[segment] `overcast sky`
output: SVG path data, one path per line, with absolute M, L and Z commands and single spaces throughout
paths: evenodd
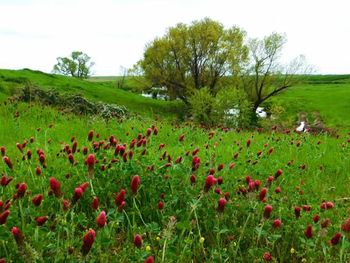
M 272 32 L 285 33 L 288 41 L 285 47 L 283 60 L 287 61 L 301 54 L 305 55 L 308 62 L 316 67 L 318 73 L 324 74 L 331 73 L 350 73 L 350 0 L 218 0 L 214 1 L 204 0 L 70 0 L 0 0 L 0 68 L 18 69 L 27 68 L 50 72 L 58 56 L 68 56 L 72 51 L 77 50 L 87 53 L 96 64 L 94 68 L 95 75 L 116 75 L 120 73 L 120 67 L 130 67 L 142 57 L 145 45 L 157 36 L 162 36 L 167 28 L 179 22 L 190 23 L 191 21 L 208 17 L 221 22 L 227 27 L 235 25 L 244 29 L 249 37 L 262 37 Z

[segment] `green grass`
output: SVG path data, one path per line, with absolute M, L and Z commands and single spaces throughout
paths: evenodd
M 0 186 L 0 201 L 11 200 L 10 214 L 6 223 L 0 226 L 0 258 L 4 257 L 7 261 L 60 262 L 96 261 L 109 262 L 143 262 L 147 256 L 153 255 L 156 262 L 263 262 L 263 253 L 270 253 L 276 262 L 300 262 L 304 259 L 308 262 L 348 262 L 350 241 L 347 233 L 340 227 L 349 216 L 348 203 L 341 199 L 349 197 L 350 144 L 344 135 L 338 138 L 300 134 L 242 132 L 214 130 L 212 137 L 207 131 L 190 125 L 174 126 L 166 122 L 134 118 L 121 122 L 112 121 L 106 122 L 98 118 L 65 114 L 48 107 L 18 103 L 2 104 L 0 106 L 0 146 L 6 147 L 6 154 L 12 161 L 14 169 L 9 169 L 4 162 L 0 162 L 0 173 L 14 178 L 7 187 Z M 83 256 L 81 252 L 83 237 L 90 228 L 96 230 L 96 239 L 88 255 Z M 89 177 L 88 169 L 84 162 L 87 156 L 81 151 L 85 147 L 99 161 L 95 165 L 93 178 Z M 205 191 L 205 183 L 211 167 L 215 177 L 223 177 L 223 183 Z M 115 155 L 115 146 L 103 148 L 110 142 L 111 134 L 120 145 L 126 145 L 126 162 L 120 154 Z M 57 197 L 50 193 L 49 180 L 52 176 L 60 182 L 63 196 Z M 122 188 L 126 189 L 124 211 L 119 211 L 115 201 L 116 195 Z M 17 244 L 11 232 L 13 226 L 19 227 L 25 237 L 24 244 Z M 249 174 L 253 180 L 260 180 L 260 187 L 241 195 L 242 189 L 249 190 L 246 179 Z M 89 186 L 80 199 L 74 204 L 74 192 L 83 182 L 89 182 Z M 130 187 L 131 178 L 137 174 L 142 181 L 136 194 L 132 194 Z M 107 215 L 107 224 L 102 228 L 97 228 L 96 219 L 103 209 Z M 73 155 L 76 164 L 69 163 L 66 145 L 72 150 L 73 140 L 78 144 L 77 150 Z M 24 183 L 29 187 L 22 198 L 14 198 L 19 183 Z M 218 200 L 225 197 L 223 193 L 229 193 L 229 197 L 223 212 L 217 212 Z M 309 204 L 311 211 L 302 211 L 300 219 L 295 217 L 294 208 Z M 344 236 L 337 245 L 331 246 L 329 242 L 336 232 L 341 232 Z M 193 151 L 198 148 L 200 161 L 199 169 L 193 169 Z M 133 237 L 139 233 L 144 240 L 140 249 L 133 247 Z M 42 193 L 44 200 L 38 208 L 32 204 L 32 197 Z M 37 148 L 45 152 L 46 168 L 38 161 Z M 267 178 L 274 175 L 278 169 L 282 169 L 282 175 L 274 179 L 271 186 L 266 185 Z M 264 218 L 263 212 L 267 203 L 273 207 L 271 218 Z M 332 209 L 322 210 L 319 206 L 325 201 L 331 201 L 336 206 Z M 133 139 L 139 141 L 137 137 L 146 139 L 146 145 L 130 147 Z M 48 221 L 42 226 L 37 226 L 35 219 L 39 216 L 48 216 Z M 259 192 L 265 185 L 268 189 L 265 202 L 260 201 Z M 313 228 L 313 237 L 308 239 L 303 232 L 310 223 Z M 91 208 L 91 202 L 96 195 L 100 201 L 99 207 L 96 211 Z M 278 218 L 282 220 L 282 228 L 274 229 L 271 223 Z M 147 135 L 147 131 L 152 125 L 158 129 L 158 134 Z M 21 152 L 15 145 L 32 139 Z M 64 199 L 72 203 L 66 212 L 62 204 Z M 319 224 L 328 218 L 331 223 L 325 229 Z M 87 137 L 89 130 L 94 130 L 93 140 L 89 141 Z M 317 214 L 321 216 L 320 222 L 314 223 L 312 217 Z M 196 176 L 196 183 L 191 186 L 190 175 Z M 40 176 L 34 174 L 38 166 L 43 171 Z M 32 159 L 26 159 L 28 149 L 32 151 Z M 94 142 L 100 142 L 102 146 L 94 150 Z M 160 211 L 157 204 L 164 201 L 164 208 Z M 275 193 L 275 187 L 281 187 L 281 193 Z M 184 135 L 184 141 L 179 141 L 180 135 Z M 219 164 L 223 164 L 223 170 L 218 170 Z M 174 161 L 181 156 L 181 163 Z M 134 158 L 128 157 L 131 150 Z M 234 162 L 234 169 L 228 168 Z M 296 253 L 289 253 L 293 247 Z M 219 195 L 214 188 L 219 188 Z M 164 148 L 158 147 L 164 143 Z
M 312 112 L 319 112 L 324 121 L 327 126 L 340 129 L 349 129 L 350 127 L 349 109 L 350 105 L 350 82 L 339 83 L 337 79 L 337 83 L 317 84 L 310 82 L 310 84 L 303 84 L 292 88 L 275 98 L 275 100 L 279 100 L 286 109 L 286 116 L 295 116 L 295 120 L 297 117 L 299 112 L 307 112 L 309 116 L 310 121 L 312 121 Z
M 183 104 L 177 101 L 168 102 L 146 98 L 139 95 L 121 89 L 117 89 L 112 82 L 93 82 L 57 75 L 47 74 L 42 72 L 25 69 L 23 70 L 0 70 L 0 98 L 4 99 L 13 92 L 14 89 L 23 87 L 29 80 L 33 85 L 43 89 L 55 89 L 62 93 L 76 93 L 81 94 L 85 97 L 94 101 L 98 101 L 125 106 L 129 111 L 140 114 L 142 116 L 160 116 L 166 118 L 175 118 L 181 116 L 183 113 Z
M 117 104 L 126 106 L 128 110 L 138 113 L 142 116 L 159 116 L 171 119 L 181 117 L 184 113 L 183 103 L 176 101 L 169 102 L 156 100 L 145 98 L 137 94 L 129 91 L 139 92 L 142 85 L 133 78 L 127 77 L 123 89 L 116 89 L 116 82 L 120 77 L 116 76 L 94 77 L 87 80 L 81 80 L 63 76 L 47 74 L 42 72 L 25 69 L 26 70 L 0 70 L 0 100 L 3 100 L 11 94 L 11 90 L 23 86 L 28 80 L 35 85 L 44 89 L 49 89 L 54 88 L 64 93 L 79 93 L 91 100 Z M 320 113 L 327 127 L 342 129 L 346 129 L 350 128 L 350 118 L 348 118 L 348 110 L 350 106 L 350 75 L 313 75 L 304 77 L 304 83 L 291 88 L 274 99 L 284 106 L 286 111 L 282 118 L 294 124 L 298 117 L 298 113 L 304 111 L 308 113 L 310 121 L 312 122 L 312 112 L 316 111 Z

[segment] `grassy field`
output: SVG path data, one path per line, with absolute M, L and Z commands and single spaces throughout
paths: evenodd
M 304 84 L 301 84 L 285 92 L 275 100 L 281 100 L 287 111 L 286 115 L 292 115 L 297 116 L 298 112 L 308 112 L 310 120 L 312 120 L 312 112 L 319 112 L 324 121 L 328 126 L 340 129 L 350 129 L 350 119 L 348 118 L 350 103 L 350 79 L 349 75 L 340 75 L 338 76 L 316 76 L 309 78 L 308 82 Z
M 152 107 L 157 107 L 161 116 L 176 117 L 166 102 L 149 100 L 132 93 L 117 89 L 109 82 L 89 82 L 27 70 L 17 71 L 0 70 L 0 94 L 2 98 L 0 105 L 0 173 L 1 177 L 0 196 L 0 258 L 10 262 L 75 262 L 79 261 L 126 262 L 200 262 L 350 262 L 350 217 L 349 204 L 350 136 L 347 132 L 348 124 L 344 111 L 350 84 L 345 76 L 315 76 L 306 83 L 281 95 L 281 99 L 290 110 L 287 117 L 292 118 L 300 111 L 319 111 L 330 123 L 343 128 L 338 137 L 274 130 L 267 132 L 216 129 L 207 131 L 186 122 L 180 125 L 171 124 L 163 118 L 155 120 Z M 79 92 L 91 99 L 128 106 L 130 110 L 143 113 L 125 120 L 115 119 L 103 120 L 95 116 L 75 116 L 46 106 L 5 101 L 6 97 L 29 81 L 34 85 L 46 89 L 55 88 L 64 93 Z M 339 114 L 339 118 L 332 118 L 331 112 Z M 326 104 L 332 98 L 339 103 Z
M 145 98 L 132 92 L 139 92 L 142 85 L 133 78 L 127 77 L 123 89 L 116 89 L 116 82 L 120 77 L 111 76 L 103 77 L 93 77 L 86 81 L 57 75 L 53 75 L 31 70 L 21 70 L 17 71 L 9 70 L 0 70 L 0 99 L 4 99 L 11 93 L 14 88 L 22 87 L 28 81 L 41 88 L 46 89 L 50 89 L 54 88 L 63 93 L 79 93 L 92 100 L 126 106 L 128 110 L 139 113 L 143 116 L 159 116 L 174 119 L 184 114 L 184 108 L 182 102 L 167 102 Z M 313 76 L 306 76 L 304 82 L 288 90 L 273 99 L 285 107 L 285 112 L 282 116 L 283 120 L 288 120 L 294 124 L 298 117 L 298 113 L 303 111 L 308 113 L 310 121 L 313 121 L 312 113 L 316 111 L 319 112 L 327 126 L 339 129 L 345 129 L 350 128 L 350 120 L 347 115 L 350 104 L 350 75 L 315 75 Z
M 0 108 L 0 139 L 3 155 L 9 157 L 12 167 L 4 156 L 0 169 L 2 175 L 0 226 L 0 256 L 9 261 L 49 261 L 64 262 L 89 261 L 142 262 L 152 255 L 156 262 L 250 262 L 274 261 L 283 262 L 346 262 L 350 261 L 349 242 L 350 221 L 346 223 L 350 215 L 348 211 L 350 155 L 349 135 L 337 138 L 302 134 L 273 132 L 269 133 L 224 131 L 219 130 L 207 131 L 189 125 L 173 126 L 163 122 L 148 120 L 130 119 L 123 122 L 113 121 L 106 122 L 97 118 L 79 117 L 62 113 L 47 107 L 24 104 L 1 104 Z M 43 201 L 37 207 L 32 199 L 42 195 Z M 95 161 L 87 161 L 92 154 Z M 97 197 L 99 204 L 92 205 Z M 125 197 L 121 193 L 123 188 L 126 192 Z
M 146 116 L 151 117 L 160 116 L 164 118 L 175 118 L 183 114 L 182 105 L 177 101 L 168 102 L 146 98 L 141 96 L 115 87 L 115 83 L 109 82 L 98 82 L 98 83 L 57 75 L 47 74 L 42 72 L 29 70 L 25 69 L 26 70 L 0 70 L 0 99 L 4 99 L 14 92 L 15 89 L 22 88 L 28 81 L 33 85 L 43 89 L 55 89 L 62 93 L 81 94 L 85 97 L 94 101 L 100 101 L 125 106 L 130 111 Z

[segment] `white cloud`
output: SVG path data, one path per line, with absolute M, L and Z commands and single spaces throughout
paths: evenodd
M 347 12 L 350 6 L 345 0 L 310 0 L 306 1 L 298 0 L 219 0 L 215 1 L 203 0 L 181 0 L 177 1 L 165 0 L 98 0 L 1 0 L 0 5 L 0 68 L 22 68 L 27 67 L 49 72 L 56 61 L 56 57 L 69 55 L 72 50 L 80 50 L 87 53 L 96 62 L 95 71 L 97 75 L 113 75 L 118 74 L 120 66 L 131 67 L 142 55 L 145 44 L 157 36 L 162 36 L 167 28 L 179 22 L 189 23 L 194 20 L 209 17 L 221 22 L 226 26 L 237 25 L 245 29 L 250 37 L 262 37 L 274 31 L 286 33 L 288 39 L 283 58 L 287 60 L 304 53 L 310 63 L 316 65 L 322 73 L 350 73 L 350 53 L 348 49 L 350 45 L 350 23 Z

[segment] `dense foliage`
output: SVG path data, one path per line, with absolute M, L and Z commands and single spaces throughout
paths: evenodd
M 202 88 L 207 87 L 212 95 L 215 95 L 223 84 L 224 76 L 229 75 L 236 76 L 240 71 L 242 64 L 247 58 L 247 48 L 244 44 L 244 32 L 237 27 L 227 29 L 220 23 L 207 18 L 203 20 L 193 22 L 189 25 L 180 23 L 173 27 L 169 28 L 166 34 L 162 37 L 156 39 L 147 45 L 143 58 L 138 64 L 142 69 L 141 73 L 155 86 L 163 86 L 167 87 L 169 95 L 173 98 L 179 98 L 187 103 L 188 98 L 193 92 Z

